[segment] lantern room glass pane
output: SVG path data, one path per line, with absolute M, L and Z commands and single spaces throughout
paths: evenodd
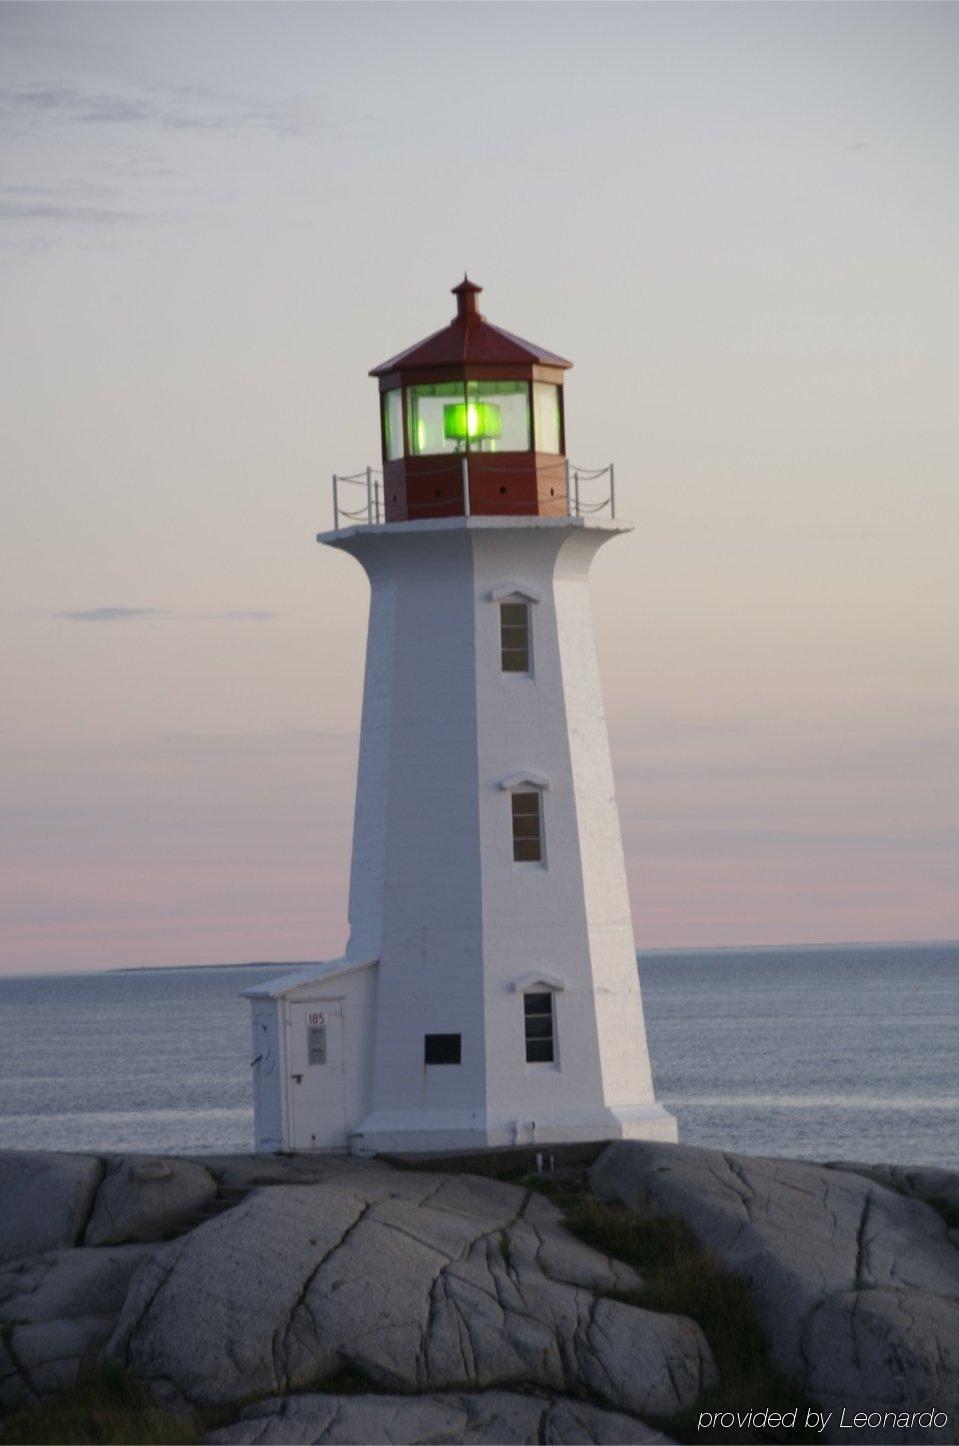
M 413 385 L 407 389 L 408 435 L 409 452 L 410 456 L 451 454 L 466 451 L 465 418 L 465 389 L 463 381 Z M 461 436 L 455 424 L 461 416 L 464 422 Z
M 535 438 L 535 449 L 539 452 L 558 454 L 562 452 L 561 437 L 561 419 L 559 393 L 559 386 L 534 381 L 533 388 L 533 399 Z
M 531 440 L 529 384 L 525 381 L 471 381 L 467 382 L 466 428 L 469 450 L 481 452 L 524 452 L 530 450 Z
M 400 388 L 387 391 L 384 397 L 384 429 L 386 453 L 386 460 L 390 461 L 403 458 L 402 393 Z
M 472 381 L 419 384 L 407 388 L 408 453 L 413 456 L 455 454 L 467 452 L 529 452 L 531 444 L 530 388 L 525 381 Z

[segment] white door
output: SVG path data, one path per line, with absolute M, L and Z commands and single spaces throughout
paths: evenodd
M 292 1147 L 295 1151 L 345 1149 L 347 1140 L 342 1006 L 340 1001 L 330 1002 L 321 1000 L 290 1003 L 289 1089 Z

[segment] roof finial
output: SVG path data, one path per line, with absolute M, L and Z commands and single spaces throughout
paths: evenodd
M 469 280 L 468 276 L 464 271 L 464 277 L 462 282 L 452 289 L 453 294 L 457 297 L 457 320 L 466 321 L 474 317 L 479 318 L 477 298 L 483 288 Z

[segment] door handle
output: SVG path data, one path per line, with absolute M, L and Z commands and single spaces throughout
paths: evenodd
M 298 1084 L 302 1082 L 303 1077 L 302 1073 L 293 1073 L 290 1078 L 294 1079 Z

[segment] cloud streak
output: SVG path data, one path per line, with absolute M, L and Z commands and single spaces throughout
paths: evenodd
M 13 226 L 39 222 L 46 223 L 88 226 L 107 226 L 119 223 L 136 223 L 163 218 L 163 213 L 146 211 L 119 204 L 122 194 L 116 187 L 73 179 L 57 185 L 12 182 L 0 185 L 0 223 L 9 223 Z
M 32 222 L 36 221 L 76 223 L 88 225 L 101 225 L 122 222 L 136 222 L 154 218 L 146 213 L 117 208 L 62 204 L 39 201 L 19 201 L 0 200 L 0 222 Z
M 150 608 L 110 607 L 95 607 L 95 608 L 66 611 L 55 613 L 54 616 L 67 619 L 74 622 L 99 623 L 123 622 L 164 615 L 164 611 Z
M 276 138 L 304 137 L 332 127 L 313 113 L 314 102 L 310 98 L 292 94 L 270 103 L 256 103 L 206 87 L 167 87 L 158 95 L 87 90 L 79 86 L 37 83 L 0 88 L 0 117 L 10 128 L 39 121 L 61 121 L 72 126 L 148 128 L 170 131 L 253 132 Z
M 103 623 L 134 622 L 149 619 L 167 619 L 201 621 L 249 621 L 260 622 L 272 620 L 278 615 L 274 612 L 262 610 L 230 610 L 201 614 L 194 614 L 165 609 L 118 606 L 103 606 L 90 608 L 59 611 L 49 615 L 73 622 L 86 623 Z

